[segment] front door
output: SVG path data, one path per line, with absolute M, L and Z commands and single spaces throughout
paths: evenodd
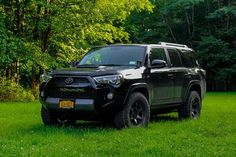
M 152 86 L 152 104 L 155 105 L 161 105 L 171 103 L 173 102 L 174 92 L 174 79 L 173 75 L 170 70 L 169 67 L 164 67 L 164 68 L 157 69 L 159 68 L 151 68 L 149 79 L 149 81 Z M 166 61 L 168 64 L 166 54 L 164 48 L 152 48 L 150 52 L 149 59 L 150 57 L 150 62 L 151 64 L 153 60 L 157 59 Z

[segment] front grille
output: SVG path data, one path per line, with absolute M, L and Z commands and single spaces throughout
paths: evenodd
M 74 81 L 72 84 L 66 86 L 65 79 L 69 77 L 55 77 L 49 82 L 45 91 L 45 92 L 48 97 L 55 98 L 74 99 L 80 99 L 93 98 L 93 88 L 91 84 L 87 78 L 78 78 L 73 77 Z
M 79 99 L 92 98 L 93 96 L 93 94 L 92 89 L 84 89 L 84 92 L 82 92 L 76 91 L 78 92 L 74 91 L 79 89 L 77 88 L 50 88 L 47 93 L 48 97 L 57 98 L 75 99 L 77 99 L 81 98 Z M 67 89 L 67 91 L 63 91 L 60 89 Z
M 50 82 L 55 84 L 62 85 L 60 86 L 66 85 L 65 80 L 69 77 L 57 77 L 53 78 Z M 84 84 L 90 84 L 89 80 L 87 78 L 83 78 L 73 77 L 74 80 L 73 85 Z

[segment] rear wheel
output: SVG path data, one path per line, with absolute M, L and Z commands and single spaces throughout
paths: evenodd
M 183 105 L 178 111 L 179 119 L 198 119 L 200 116 L 201 110 L 201 106 L 202 104 L 201 99 L 198 93 L 199 92 L 193 91 L 192 90 L 189 94 L 187 101 L 183 104 Z
M 119 129 L 127 127 L 146 127 L 148 124 L 150 116 L 150 107 L 148 102 L 146 98 L 143 94 L 136 92 L 138 93 L 135 93 L 131 94 L 125 107 L 120 112 L 115 115 L 114 120 L 115 127 Z

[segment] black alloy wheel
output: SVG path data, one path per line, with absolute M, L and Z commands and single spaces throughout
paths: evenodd
M 131 125 L 137 126 L 143 123 L 144 119 L 146 115 L 144 114 L 146 114 L 144 109 L 140 101 L 136 101 L 131 107 L 130 112 L 130 119 Z
M 116 127 L 116 128 L 120 129 L 130 127 L 147 127 L 150 117 L 150 106 L 146 98 L 142 93 L 136 92 L 134 93 L 133 93 L 129 96 L 128 100 L 123 109 L 114 116 L 114 123 Z
M 188 96 L 187 101 L 184 103 L 183 104 L 178 110 L 179 119 L 181 120 L 184 119 L 198 119 L 200 116 L 201 112 L 201 108 L 202 102 L 200 97 L 198 93 L 199 92 L 194 91 L 190 91 L 189 95 Z
M 199 118 L 200 114 L 200 103 L 198 98 L 196 97 L 194 97 L 191 101 L 191 117 L 192 119 L 196 119 Z

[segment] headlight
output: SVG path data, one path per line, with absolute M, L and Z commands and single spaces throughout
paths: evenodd
M 46 74 L 42 74 L 40 77 L 40 83 L 45 83 L 49 81 L 52 77 L 52 76 Z
M 123 76 L 121 75 L 107 75 L 109 76 L 104 76 L 94 77 L 94 80 L 99 84 L 108 84 L 117 86 L 121 84 L 123 79 Z

